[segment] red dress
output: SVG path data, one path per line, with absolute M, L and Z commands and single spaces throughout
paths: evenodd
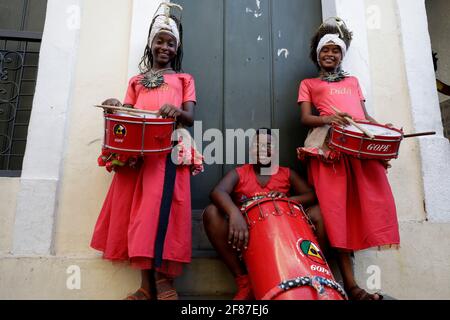
M 379 160 L 361 160 L 343 153 L 331 152 L 326 152 L 319 154 L 310 149 L 300 148 L 299 152 L 301 157 L 308 159 L 308 175 L 310 183 L 314 185 L 321 209 L 326 231 L 332 247 L 351 250 L 358 250 L 389 245 L 398 245 L 400 240 L 395 203 L 384 165 Z M 334 113 L 330 106 L 334 106 L 360 120 L 365 119 L 364 112 L 361 106 L 361 102 L 364 98 L 356 78 L 349 77 L 342 81 L 331 83 L 317 79 L 307 79 L 301 82 L 298 102 L 310 102 L 317 108 L 321 116 L 330 115 Z
M 271 176 L 268 182 L 265 186 L 262 186 L 257 179 L 256 174 L 251 164 L 247 164 L 235 169 L 239 177 L 239 181 L 233 191 L 232 197 L 235 203 L 240 206 L 241 205 L 250 199 L 256 196 L 265 195 L 272 191 L 277 191 L 288 195 L 290 188 L 290 168 L 279 167 L 277 173 Z
M 96 224 L 91 244 L 92 248 L 102 251 L 105 259 L 117 261 L 129 260 L 133 266 L 142 269 L 150 269 L 154 267 L 155 247 L 164 181 L 167 155 L 146 155 L 142 165 L 138 170 L 127 168 L 119 168 L 115 175 Z M 181 273 L 183 264 L 190 263 L 192 246 L 191 239 L 191 208 L 190 185 L 190 166 L 177 166 L 174 191 L 171 206 L 168 226 L 163 248 L 163 263 L 156 270 L 171 276 L 176 276 Z M 134 105 L 135 108 L 155 111 L 165 104 L 171 104 L 177 107 L 181 107 L 183 103 L 190 101 L 196 102 L 194 80 L 189 74 L 164 74 L 165 84 L 157 89 L 147 89 L 139 83 L 141 76 L 135 76 L 130 80 L 124 104 Z

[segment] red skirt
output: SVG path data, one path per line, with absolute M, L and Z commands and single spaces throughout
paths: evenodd
M 164 183 L 166 155 L 150 155 L 145 157 L 142 167 L 138 170 L 127 168 L 120 168 L 115 174 L 95 227 L 90 247 L 103 252 L 104 259 L 115 261 L 129 261 L 133 267 L 140 269 L 153 269 L 154 252 Z M 176 176 L 174 192 L 171 207 L 168 227 L 164 245 L 162 266 L 155 270 L 173 278 L 181 274 L 183 265 L 190 262 L 192 246 L 191 237 L 191 209 L 190 186 L 190 170 L 188 166 L 178 166 Z
M 368 248 L 400 244 L 399 230 L 394 199 L 386 174 L 386 169 L 379 160 L 361 160 L 341 153 L 340 156 L 332 162 L 325 162 L 319 157 L 309 157 L 308 173 L 310 182 L 314 185 L 329 241 L 332 247 L 350 250 L 363 250 Z

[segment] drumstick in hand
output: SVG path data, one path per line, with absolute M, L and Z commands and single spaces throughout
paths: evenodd
M 349 117 L 344 117 L 349 123 L 358 129 L 367 136 L 371 139 L 374 139 L 375 137 L 371 132 L 357 123 L 352 119 Z M 337 113 L 343 113 L 339 109 L 333 106 L 330 107 Z

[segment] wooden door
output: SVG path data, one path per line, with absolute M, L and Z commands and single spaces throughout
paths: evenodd
M 297 104 L 298 87 L 301 80 L 316 73 L 315 67 L 309 59 L 309 41 L 322 19 L 321 2 L 316 0 L 180 0 L 176 2 L 183 6 L 184 48 L 183 69 L 194 76 L 196 81 L 198 104 L 196 108 L 196 120 L 201 120 L 203 129 L 216 128 L 223 132 L 227 129 L 268 127 L 280 130 L 280 164 L 300 170 L 296 157 L 296 148 L 302 144 L 306 134 L 300 123 L 300 110 Z M 226 165 L 211 165 L 206 167 L 206 172 L 192 179 L 192 189 L 193 209 L 203 209 L 209 202 L 208 195 L 212 188 L 231 167 Z

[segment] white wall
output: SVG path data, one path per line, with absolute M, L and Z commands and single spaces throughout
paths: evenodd
M 409 92 L 415 132 L 436 131 L 437 135 L 433 137 L 418 138 L 420 147 L 423 181 L 424 185 L 425 203 L 428 219 L 433 222 L 450 222 L 450 198 L 448 194 L 450 187 L 450 141 L 443 137 L 443 128 L 432 59 L 431 43 L 429 34 L 427 17 L 424 0 L 397 0 L 399 16 L 399 23 Z
M 18 195 L 15 221 L 13 250 L 15 254 L 51 254 L 53 250 L 53 235 L 59 184 L 61 177 L 61 171 L 68 119 L 68 110 L 70 110 L 75 66 L 77 55 L 79 29 L 80 0 L 49 0 L 47 6 L 47 14 L 40 53 L 39 68 L 35 93 L 28 133 L 28 139 L 24 158 L 20 190 Z

